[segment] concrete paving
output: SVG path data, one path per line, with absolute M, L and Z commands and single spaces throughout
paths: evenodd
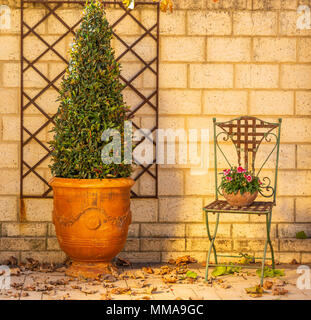
M 281 265 L 276 268 L 285 270 L 285 277 L 264 279 L 273 282 L 273 287 L 265 292 L 259 297 L 253 297 L 246 293 L 245 288 L 256 286 L 261 282 L 254 269 L 245 269 L 238 275 L 229 275 L 218 277 L 211 282 L 204 282 L 204 267 L 199 264 L 193 263 L 187 265 L 187 269 L 195 272 L 199 277 L 195 280 L 188 279 L 184 274 L 175 274 L 177 279 L 176 283 L 164 283 L 162 275 L 150 274 L 142 271 L 142 265 L 135 264 L 130 267 L 119 268 L 119 275 L 105 280 L 88 281 L 81 279 L 75 279 L 65 276 L 64 268 L 51 272 L 25 271 L 11 277 L 11 289 L 0 289 L 0 300 L 124 300 L 138 300 L 142 299 L 151 300 L 252 300 L 311 300 L 311 289 L 300 290 L 296 285 L 298 276 L 297 271 L 298 265 Z M 282 288 L 289 291 L 283 295 L 273 295 L 272 288 Z M 163 264 L 153 264 L 149 265 L 155 273 L 160 270 Z

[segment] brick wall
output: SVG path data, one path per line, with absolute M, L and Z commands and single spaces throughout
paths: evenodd
M 214 116 L 225 120 L 240 115 L 253 115 L 270 121 L 282 116 L 283 122 L 278 197 L 278 204 L 273 213 L 272 233 L 277 259 L 283 262 L 290 262 L 293 258 L 302 263 L 311 262 L 311 239 L 295 240 L 295 232 L 303 230 L 311 237 L 311 37 L 311 30 L 297 31 L 296 26 L 298 0 L 220 0 L 217 4 L 212 0 L 175 0 L 175 13 L 161 15 L 160 64 L 160 128 L 201 128 L 210 127 Z M 19 65 L 20 33 L 18 1 L 0 1 L 0 4 L 10 4 L 12 9 L 12 26 L 10 30 L 0 30 L 0 261 L 11 255 L 24 259 L 29 256 L 46 261 L 61 261 L 65 256 L 59 249 L 51 220 L 52 200 L 26 200 L 24 214 L 20 214 L 18 197 L 19 191 L 19 131 L 20 113 L 19 96 L 20 72 Z M 213 170 L 202 176 L 192 176 L 189 169 L 181 166 L 164 165 L 159 168 L 159 199 L 132 200 L 133 223 L 130 228 L 129 239 L 122 255 L 134 261 L 162 261 L 188 253 L 204 261 L 208 245 L 202 210 L 203 205 L 212 200 L 214 195 Z M 217 242 L 222 252 L 241 251 L 259 254 L 263 247 L 265 232 L 264 218 L 256 216 L 222 215 Z M 51 55 L 47 55 L 38 66 L 42 72 L 51 75 L 64 67 Z M 53 21 L 49 22 L 37 29 L 39 33 L 50 39 L 65 31 Z M 134 11 L 135 15 L 146 24 L 152 25 L 156 16 L 151 8 Z M 35 130 L 42 122 L 42 117 L 31 108 L 24 119 Z M 27 77 L 27 89 L 36 91 L 42 87 L 42 80 L 31 71 Z M 118 29 L 118 33 L 130 37 L 140 32 L 134 24 L 125 24 Z M 29 193 L 41 192 L 46 187 L 30 176 L 27 184 Z M 136 85 L 147 92 L 153 85 L 151 78 L 146 75 L 136 80 Z M 137 67 L 129 54 L 123 62 L 123 72 L 134 72 Z M 51 114 L 55 111 L 54 95 L 52 90 L 44 98 Z M 28 9 L 29 19 L 35 19 L 43 14 L 42 7 L 36 6 Z M 80 12 L 74 8 L 65 8 L 62 14 L 73 20 Z M 30 55 L 35 55 L 42 49 L 30 42 L 24 49 Z M 137 187 L 146 192 L 153 188 L 146 176 Z M 145 56 L 149 54 L 152 43 L 143 43 L 139 49 Z M 38 168 L 47 179 L 50 175 L 46 162 Z M 69 37 L 58 49 L 65 54 L 70 41 Z M 40 149 L 34 150 L 28 156 L 34 158 L 41 156 Z M 48 129 L 39 137 L 43 141 L 49 141 Z M 147 113 L 139 119 L 142 125 L 150 120 Z M 111 19 L 115 13 L 115 9 L 108 12 Z M 309 1 L 298 1 L 302 3 L 310 5 Z M 121 49 L 114 43 L 117 52 Z

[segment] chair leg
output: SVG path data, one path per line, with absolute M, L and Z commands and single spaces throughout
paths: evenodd
M 275 267 L 274 252 L 272 244 L 270 237 L 271 223 L 272 216 L 272 212 L 268 213 L 270 214 L 269 221 L 270 224 L 269 229 L 269 233 L 267 234 L 268 238 L 268 242 L 270 247 L 271 254 L 272 264 L 272 268 L 274 271 Z
M 214 244 L 218 228 L 219 222 L 219 213 L 217 213 L 216 222 L 216 223 L 213 236 L 211 236 L 208 219 L 208 212 L 206 212 L 206 224 L 207 232 L 210 243 L 210 244 L 207 257 L 206 264 L 205 281 L 209 280 L 208 279 L 208 274 L 210 257 L 212 249 L 213 249 L 215 261 L 216 265 L 217 263 L 217 255 L 216 251 L 215 244 Z
M 261 277 L 261 283 L 260 281 L 261 286 L 263 286 L 264 272 L 265 263 L 267 250 L 267 245 L 269 244 L 271 250 L 272 262 L 272 267 L 274 270 L 274 254 L 272 244 L 270 239 L 270 235 L 271 223 L 272 212 L 268 212 L 270 213 L 266 214 L 266 222 L 267 238 L 265 243 L 263 261 L 262 259 Z

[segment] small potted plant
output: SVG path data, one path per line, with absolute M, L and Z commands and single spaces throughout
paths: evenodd
M 100 2 L 91 0 L 86 6 L 81 26 L 77 32 L 71 49 L 69 66 L 63 79 L 60 92 L 60 106 L 55 120 L 54 139 L 51 143 L 52 151 L 52 161 L 51 170 L 54 176 L 50 184 L 53 188 L 54 204 L 53 219 L 60 248 L 74 261 L 66 273 L 72 276 L 82 276 L 88 278 L 95 278 L 104 273 L 111 271 L 111 261 L 123 248 L 126 242 L 129 224 L 131 223 L 130 200 L 130 190 L 134 183 L 130 176 L 132 172 L 132 167 L 124 158 L 125 142 L 125 123 L 127 119 L 128 109 L 124 102 L 122 94 L 123 85 L 119 81 L 120 68 L 111 45 L 112 31 L 106 18 L 103 6 Z M 121 147 L 118 155 L 121 160 L 117 163 L 104 163 L 102 151 L 111 142 L 102 139 L 103 133 L 107 130 L 112 130 L 120 134 Z
M 247 171 L 243 167 L 239 166 L 224 170 L 221 174 L 223 175 L 220 186 L 222 190 L 224 196 L 228 203 L 232 206 L 242 207 L 251 205 L 255 200 L 261 187 L 262 183 L 258 177 Z

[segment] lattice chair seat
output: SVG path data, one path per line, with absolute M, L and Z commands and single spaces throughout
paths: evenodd
M 264 214 L 268 213 L 272 210 L 273 204 L 274 206 L 273 202 L 255 202 L 251 205 L 247 207 L 241 207 L 231 206 L 227 201 L 221 200 L 216 200 L 205 207 L 204 206 L 204 211 L 214 212 L 235 213 L 256 214 Z

